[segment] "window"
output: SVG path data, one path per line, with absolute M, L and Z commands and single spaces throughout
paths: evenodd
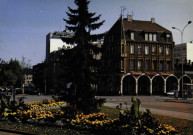
M 135 60 L 131 60 L 130 67 L 131 70 L 134 70 L 135 66 Z
M 122 45 L 122 53 L 126 52 L 124 50 L 124 45 Z
M 153 41 L 157 41 L 157 34 L 153 34 Z
M 149 33 L 149 41 L 152 41 L 152 33 Z
M 166 49 L 166 55 L 170 55 L 170 48 L 168 46 Z
M 134 54 L 135 46 L 133 45 L 131 45 L 131 46 L 130 50 L 131 48 L 130 53 L 133 54 Z
M 160 61 L 159 70 L 161 70 L 162 72 L 163 68 L 163 61 Z
M 134 40 L 134 32 L 129 33 L 131 34 L 131 40 Z
M 138 45 L 138 54 L 142 54 L 142 45 Z
M 149 53 L 149 46 L 145 46 L 145 54 L 148 55 Z
M 157 34 L 155 33 L 145 33 L 145 41 L 157 41 Z
M 152 70 L 156 70 L 157 68 L 157 61 L 155 60 L 153 60 L 152 66 Z
M 166 34 L 166 42 L 170 42 L 170 41 L 171 37 L 170 39 L 171 35 L 170 34 Z
M 142 70 L 142 60 L 139 60 L 138 63 L 138 70 Z
M 148 41 L 148 33 L 145 33 L 145 41 Z
M 169 60 L 168 62 L 167 60 L 166 70 L 169 71 L 170 69 L 170 65 L 171 65 Z
M 163 46 L 159 47 L 159 54 L 162 55 L 163 55 L 163 47 L 161 47 Z
M 157 50 L 156 46 L 153 46 L 152 49 L 152 54 L 155 55 L 156 53 L 156 48 Z
M 145 70 L 149 70 L 149 61 L 146 61 L 145 66 Z
M 124 70 L 124 60 L 121 60 L 121 70 Z

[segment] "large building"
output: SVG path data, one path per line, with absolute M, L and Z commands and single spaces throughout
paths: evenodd
M 193 50 L 193 43 L 185 43 L 181 44 L 175 45 L 174 54 L 176 55 L 174 55 L 176 62 L 178 59 L 178 62 L 182 63 L 182 58 L 184 62 L 185 61 L 188 61 L 193 62 L 193 52 L 192 54 Z
M 47 34 L 46 39 L 46 58 L 44 63 L 38 64 L 33 67 L 34 69 L 34 80 L 36 87 L 40 88 L 40 90 L 44 92 L 45 90 L 48 94 L 51 89 L 58 90 L 65 89 L 67 83 L 70 81 L 68 75 L 70 71 L 69 66 L 71 64 L 71 60 L 73 53 L 75 53 L 77 49 L 76 48 L 77 45 L 75 43 L 73 44 L 69 44 L 63 41 L 62 38 L 72 38 L 74 34 L 67 31 L 62 31 L 64 32 L 56 32 Z M 92 42 L 93 45 L 98 47 L 99 49 L 102 46 L 104 39 L 101 39 L 95 42 Z M 102 55 L 101 53 L 95 54 L 95 53 L 91 51 L 92 54 L 94 59 L 99 60 L 100 60 Z M 99 67 L 90 67 L 92 72 L 98 72 L 101 68 Z M 99 78 L 99 74 L 95 75 Z M 95 84 L 94 88 L 98 87 Z
M 75 44 L 67 44 L 67 43 L 62 41 L 61 37 L 70 38 L 73 36 L 73 33 L 71 33 L 68 31 L 65 31 L 61 32 L 52 32 L 48 34 L 47 33 L 46 40 L 46 58 L 47 60 L 50 54 L 51 53 L 55 51 L 57 51 L 61 49 L 65 49 L 65 50 L 74 48 L 77 45 Z
M 128 17 L 123 19 L 120 17 L 115 24 L 111 28 L 106 36 L 104 41 L 103 50 L 104 73 L 103 79 L 101 79 L 101 88 L 102 93 L 110 93 L 126 95 L 139 95 L 146 94 L 150 95 L 159 94 L 163 94 L 172 89 L 176 89 L 180 90 L 180 78 L 177 78 L 174 74 L 174 43 L 171 31 L 170 31 L 156 23 L 154 17 L 149 21 L 133 20 L 132 16 L 128 15 Z M 186 77 L 190 80 L 191 81 L 190 77 Z

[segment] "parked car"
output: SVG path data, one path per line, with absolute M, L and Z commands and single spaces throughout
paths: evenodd
M 21 94 L 22 93 L 22 89 L 20 88 L 17 88 L 15 89 L 16 95 L 18 94 Z
M 68 95 L 68 91 L 64 89 L 60 89 L 59 91 L 58 89 L 58 93 L 64 95 Z
M 166 95 L 170 96 L 174 96 L 176 90 L 172 90 L 166 93 L 168 94 Z

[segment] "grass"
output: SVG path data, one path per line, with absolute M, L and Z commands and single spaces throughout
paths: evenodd
M 0 121 L 0 130 L 5 131 L 15 132 L 20 134 L 35 135 L 35 134 L 42 135 L 80 135 L 81 133 L 75 130 L 71 129 L 64 129 L 61 127 L 51 126 L 51 127 L 49 126 L 35 125 L 19 123 L 3 121 Z
M 182 119 L 171 117 L 162 115 L 152 114 L 153 117 L 161 123 L 171 125 L 181 133 L 179 134 L 186 135 L 193 135 L 193 121 Z
M 193 121 L 182 119 L 166 116 L 162 115 L 152 114 L 152 117 L 156 119 L 154 120 L 158 120 L 161 124 L 167 124 L 172 126 L 180 132 L 180 134 L 185 135 L 193 135 Z M 109 114 L 110 119 L 111 118 L 115 118 L 119 116 L 119 111 L 117 109 L 109 107 L 104 107 L 104 106 L 100 108 L 102 113 L 103 112 Z
M 68 129 L 63 127 L 49 126 L 35 125 L 25 124 L 21 123 L 17 123 L 4 121 L 0 121 L 0 130 L 18 131 L 22 133 L 23 134 L 30 134 L 49 135 L 79 135 L 90 134 L 84 131 L 79 131 L 72 129 Z M 162 115 L 152 114 L 153 117 L 161 123 L 164 124 L 172 125 L 174 127 L 181 133 L 179 134 L 188 135 L 193 135 L 193 121 L 192 121 L 181 119 L 165 116 Z M 119 115 L 119 110 L 115 109 L 116 108 L 106 107 L 104 106 L 100 108 L 100 112 L 103 112 L 109 115 L 110 118 L 117 118 Z

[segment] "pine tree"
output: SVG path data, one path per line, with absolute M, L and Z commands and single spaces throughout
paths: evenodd
M 91 89 L 91 85 L 96 83 L 95 82 L 95 77 L 91 71 L 91 67 L 95 67 L 100 63 L 95 59 L 93 59 L 91 52 L 97 53 L 101 50 L 95 46 L 93 46 L 92 42 L 102 38 L 105 34 L 98 34 L 92 35 L 91 32 L 97 29 L 102 25 L 103 25 L 104 21 L 98 23 L 96 22 L 100 19 L 101 15 L 95 16 L 96 13 L 90 13 L 88 10 L 88 6 L 90 2 L 91 1 L 85 0 L 75 0 L 75 4 L 77 5 L 77 9 L 73 9 L 69 7 L 68 8 L 69 12 L 66 12 L 68 16 L 68 19 L 64 19 L 64 20 L 67 24 L 66 28 L 74 33 L 74 36 L 71 38 L 63 38 L 63 41 L 73 44 L 76 43 L 77 45 L 78 46 L 74 48 L 74 53 L 71 60 L 72 60 L 70 64 L 70 76 L 71 80 L 75 85 L 76 93 L 74 100 L 70 102 L 75 102 L 76 105 L 82 110 L 86 113 L 88 113 L 94 109 L 96 109 L 96 103 L 94 91 Z

